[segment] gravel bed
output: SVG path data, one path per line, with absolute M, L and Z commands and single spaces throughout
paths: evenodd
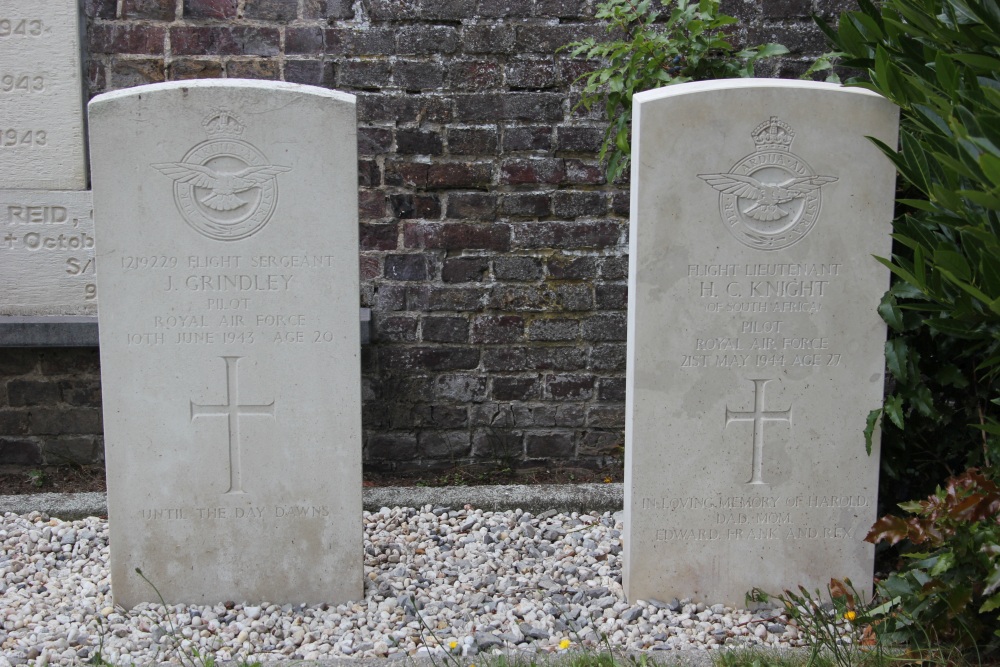
M 265 660 L 357 657 L 398 659 L 444 652 L 466 656 L 492 651 L 554 652 L 602 645 L 605 638 L 614 649 L 662 651 L 703 650 L 752 645 L 784 648 L 803 644 L 795 627 L 777 610 L 748 611 L 681 600 L 625 602 L 621 585 L 622 525 L 612 513 L 591 514 L 457 509 L 428 506 L 419 509 L 395 508 L 365 513 L 365 598 L 338 606 L 275 605 L 257 601 L 208 606 L 143 604 L 129 611 L 114 606 L 110 588 L 107 521 L 95 518 L 64 522 L 37 512 L 25 515 L 4 513 L 0 531 L 0 666 L 81 664 L 99 652 L 110 663 L 143 665 L 175 658 L 177 649 L 223 660 L 250 658 Z

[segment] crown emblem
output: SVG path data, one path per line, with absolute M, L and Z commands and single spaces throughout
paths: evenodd
M 223 137 L 238 138 L 243 134 L 245 127 L 241 120 L 231 112 L 224 110 L 219 110 L 204 120 L 202 124 L 207 134 L 213 137 Z
M 752 137 L 757 150 L 788 150 L 794 139 L 795 133 L 788 124 L 772 115 L 768 120 L 761 123 L 750 133 Z

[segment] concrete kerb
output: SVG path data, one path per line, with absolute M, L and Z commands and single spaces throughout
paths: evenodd
M 496 511 L 519 509 L 534 513 L 552 510 L 563 512 L 617 512 L 623 508 L 623 485 L 619 483 L 605 484 L 472 486 L 464 487 L 381 487 L 365 488 L 363 492 L 363 506 L 365 510 L 376 511 L 383 507 L 422 507 L 426 505 L 459 509 L 467 504 L 477 509 Z M 26 495 L 0 496 L 0 512 L 26 514 L 37 511 L 65 520 L 70 520 L 90 516 L 107 516 L 106 494 L 102 493 L 80 493 L 74 494 L 44 493 Z

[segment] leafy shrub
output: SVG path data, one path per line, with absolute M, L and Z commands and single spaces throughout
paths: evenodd
M 926 500 L 901 504 L 902 508 L 912 514 L 908 519 L 888 515 L 877 521 L 865 540 L 873 542 L 885 541 L 893 545 L 905 540 L 918 549 L 904 555 L 909 564 L 879 584 L 881 593 L 890 600 L 895 612 L 885 618 L 884 640 L 902 640 L 930 647 L 944 643 L 991 653 L 1000 647 L 1000 507 L 1000 487 L 973 469 L 951 479 Z
M 567 45 L 572 55 L 601 60 L 602 66 L 580 78 L 584 83 L 581 104 L 588 109 L 602 102 L 610 123 L 605 133 L 599 159 L 608 160 L 607 175 L 609 181 L 615 180 L 628 168 L 630 152 L 629 134 L 633 95 L 639 92 L 681 82 L 753 76 L 755 63 L 761 59 L 787 53 L 786 47 L 774 43 L 738 50 L 727 40 L 724 29 L 738 21 L 719 11 L 720 0 L 661 0 L 660 4 L 669 10 L 669 14 L 655 8 L 653 0 L 605 0 L 597 6 L 596 18 L 607 21 L 608 31 L 614 38 L 606 42 L 590 38 Z
M 899 199 L 901 213 L 894 222 L 895 251 L 892 259 L 882 259 L 896 278 L 879 311 L 894 333 L 886 346 L 887 365 L 895 384 L 882 409 L 886 422 L 886 473 L 899 479 L 916 471 L 926 479 L 943 466 L 951 474 L 976 464 L 990 468 L 997 455 L 997 405 L 1000 358 L 1000 64 L 1000 10 L 994 0 L 886 0 L 879 9 L 867 0 L 861 0 L 861 10 L 844 14 L 836 31 L 820 24 L 839 50 L 840 64 L 866 72 L 868 77 L 853 82 L 881 93 L 901 107 L 900 147 L 881 146 L 905 180 L 910 194 Z

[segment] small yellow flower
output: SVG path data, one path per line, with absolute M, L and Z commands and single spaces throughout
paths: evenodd
M 604 483 L 609 484 L 612 482 L 612 478 L 609 476 L 604 478 Z
M 449 644 L 449 648 L 453 650 L 457 648 L 458 644 L 457 640 L 452 639 Z
M 855 611 L 851 610 L 848 611 L 844 613 L 844 618 L 848 621 L 852 622 L 856 619 L 857 615 Z
M 566 638 L 564 638 L 559 642 L 559 647 L 561 650 L 565 650 L 569 648 L 571 644 L 570 640 Z

